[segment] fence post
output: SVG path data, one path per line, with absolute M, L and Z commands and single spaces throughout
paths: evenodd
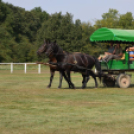
M 13 63 L 11 63 L 11 73 L 13 73 Z
M 37 64 L 35 63 L 0 63 L 0 65 L 9 65 L 10 67 L 10 72 L 13 73 L 13 65 L 18 64 L 24 65 L 24 73 L 27 73 L 27 64 Z M 40 75 L 41 71 L 41 64 L 38 64 L 38 72 Z
M 38 74 L 42 73 L 41 72 L 41 64 L 38 64 Z
M 24 71 L 26 75 L 27 64 L 25 62 L 25 66 Z

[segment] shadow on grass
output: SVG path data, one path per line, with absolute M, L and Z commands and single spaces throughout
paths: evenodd
M 70 88 L 66 87 L 60 88 L 62 89 L 66 89 L 75 90 L 76 89 L 85 90 L 89 89 L 87 90 L 94 89 L 102 89 L 100 88 L 107 89 L 113 89 L 117 88 L 115 89 L 119 88 L 120 90 L 120 88 L 117 84 L 113 87 L 108 87 L 101 85 L 96 88 L 94 87 L 96 86 L 90 86 L 89 88 L 89 86 L 83 89 L 81 88 L 83 87 L 80 87 L 76 86 L 75 89 Z M 130 88 L 134 88 L 134 84 L 130 84 L 130 87 L 129 85 L 128 90 Z M 125 89 L 125 88 L 124 87 L 124 89 Z M 126 88 L 126 89 L 127 89 L 128 88 Z

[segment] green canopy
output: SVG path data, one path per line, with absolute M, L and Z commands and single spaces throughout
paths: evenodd
M 119 29 L 105 28 L 101 28 L 97 30 L 90 36 L 90 41 L 93 42 L 109 42 L 111 41 L 116 42 L 129 43 L 134 42 L 134 30 L 127 30 Z

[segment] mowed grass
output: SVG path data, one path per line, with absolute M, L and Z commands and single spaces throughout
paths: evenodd
M 49 82 L 49 75 L 50 77 L 49 69 L 46 67 L 42 69 L 42 73 L 38 75 L 37 70 L 33 69 L 29 69 L 25 75 L 23 70 L 15 70 L 11 75 L 9 70 L 0 70 L 0 134 L 134 134 L 134 78 L 131 79 L 132 83 L 130 88 L 124 89 L 118 88 L 117 86 L 113 88 L 107 88 L 100 84 L 98 79 L 99 88 L 95 89 L 94 86 L 94 82 L 92 77 L 88 83 L 87 88 L 83 90 L 80 88 L 82 79 L 81 75 L 77 73 L 72 73 L 72 80 L 76 87 L 76 89 L 69 89 L 67 84 L 63 79 L 63 84 L 62 89 L 57 89 L 59 82 L 59 76 L 58 71 L 55 75 L 52 85 L 50 89 L 46 88 Z

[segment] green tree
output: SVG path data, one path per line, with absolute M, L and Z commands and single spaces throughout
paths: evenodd
M 108 13 L 103 13 L 102 18 L 102 20 L 97 20 L 95 23 L 95 28 L 97 29 L 101 27 L 105 27 L 114 28 L 116 25 L 117 27 L 119 16 L 119 12 L 115 9 L 109 9 Z
M 122 28 L 124 28 L 129 29 L 127 28 L 131 29 L 133 25 L 133 17 L 131 12 L 128 12 L 125 14 L 120 15 L 119 24 L 119 26 Z

